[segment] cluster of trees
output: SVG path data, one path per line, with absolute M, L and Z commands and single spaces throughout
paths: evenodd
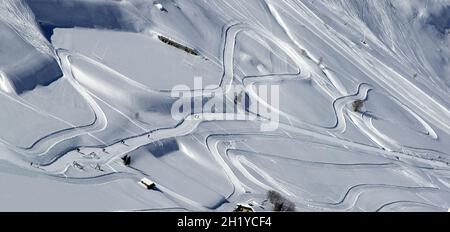
M 198 50 L 193 49 L 181 44 L 169 39 L 169 38 L 159 35 L 158 37 L 160 41 L 161 41 L 167 44 L 177 48 L 183 50 L 188 53 L 193 55 L 198 56 L 199 55 L 197 51 Z
M 295 204 L 291 201 L 282 196 L 281 194 L 273 190 L 269 190 L 267 193 L 267 198 L 269 201 L 273 206 L 273 211 L 282 212 L 295 211 Z

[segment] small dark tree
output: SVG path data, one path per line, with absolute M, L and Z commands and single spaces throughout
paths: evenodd
M 352 105 L 352 110 L 355 112 L 361 112 L 362 108 L 364 104 L 364 101 L 362 100 L 357 100 L 353 102 Z
M 128 155 L 126 155 L 123 157 L 122 158 L 124 165 L 129 166 L 131 162 L 131 157 Z

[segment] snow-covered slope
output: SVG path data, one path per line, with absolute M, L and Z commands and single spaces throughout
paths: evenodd
M 0 210 L 147 210 L 230 211 L 239 203 L 252 204 L 255 210 L 272 210 L 271 203 L 265 200 L 267 191 L 274 190 L 295 204 L 297 211 L 447 211 L 450 207 L 450 2 L 435 0 L 215 0 L 0 0 L 0 169 L 1 175 Z M 147 190 L 136 183 L 144 177 L 155 182 L 157 190 Z M 269 99 L 260 89 L 277 89 L 278 99 Z M 184 111 L 174 117 L 174 109 L 181 101 Z
M 59 78 L 62 74 L 55 59 L 54 53 L 51 48 L 51 46 L 41 33 L 33 14 L 26 4 L 19 1 L 3 1 L 0 5 L 0 23 L 1 39 L 0 50 L 2 51 L 0 55 L 0 67 L 1 72 L 0 81 L 0 88 L 5 92 L 10 92 L 21 93 L 28 90 L 34 89 L 37 85 L 47 85 Z

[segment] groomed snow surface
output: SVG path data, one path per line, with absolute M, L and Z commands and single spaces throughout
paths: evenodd
M 321 1 L 305 0 L 120 0 L 0 0 L 0 211 L 232 211 L 237 204 L 251 204 L 256 211 L 271 211 L 272 206 L 265 196 L 270 189 L 296 204 L 295 211 L 448 211 L 450 204 L 450 2 L 435 0 L 325 0 Z M 246 107 L 237 112 L 227 107 L 221 112 L 203 110 L 198 107 L 178 120 L 171 116 L 172 105 L 179 99 L 172 96 L 172 88 L 178 85 L 189 87 L 192 96 L 181 99 L 186 102 L 200 101 L 206 104 L 215 98 L 202 96 L 202 89 L 219 91 L 220 95 L 228 97 L 227 106 L 235 104 L 229 94 L 230 86 L 246 87 L 249 104 L 264 104 L 279 115 L 279 125 L 275 131 L 260 131 L 265 118 L 254 120 L 223 120 L 223 114 L 256 114 Z M 255 90 L 261 86 L 277 86 L 280 91 L 280 103 L 272 106 Z M 161 41 L 163 37 L 189 48 L 189 53 Z M 149 190 L 137 183 L 144 178 L 156 184 Z M 201 86 L 195 83 L 201 77 Z

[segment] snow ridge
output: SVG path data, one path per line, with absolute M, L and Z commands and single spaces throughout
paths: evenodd
M 35 47 L 39 51 L 52 57 L 56 57 L 52 48 L 52 47 L 42 34 L 39 27 L 36 22 L 35 17 L 33 13 L 26 3 L 21 0 L 1 0 L 0 7 L 0 21 L 5 23 L 15 30 L 17 34 L 23 38 L 23 40 Z

